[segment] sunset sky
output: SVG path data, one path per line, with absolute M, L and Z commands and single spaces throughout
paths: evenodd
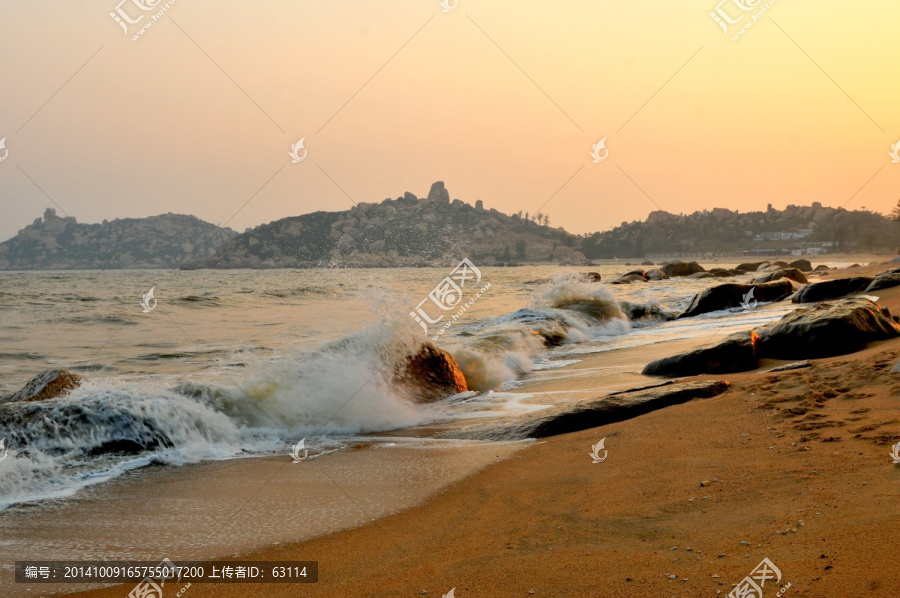
M 604 230 L 661 208 L 674 213 L 722 207 L 744 211 L 819 201 L 828 206 L 887 212 L 900 198 L 900 167 L 887 155 L 900 138 L 900 56 L 897 39 L 900 2 L 776 2 L 735 42 L 710 17 L 717 0 L 677 2 L 572 0 L 565 3 L 461 0 L 446 14 L 437 0 L 398 0 L 394 2 L 178 0 L 135 42 L 130 37 L 164 5 L 144 13 L 130 0 L 120 6 L 127 15 L 148 15 L 126 35 L 110 16 L 119 0 L 5 3 L 0 6 L 0 138 L 6 137 L 7 159 L 0 163 L 1 241 L 53 206 L 83 222 L 177 212 L 239 229 L 318 210 L 332 211 L 413 192 L 422 197 L 434 180 L 444 180 L 452 197 L 508 212 L 545 210 L 552 224 L 579 233 Z M 765 3 L 745 13 L 728 0 L 721 10 L 747 22 Z M 308 156 L 294 165 L 287 152 L 303 136 Z M 607 160 L 593 164 L 589 151 L 606 136 Z

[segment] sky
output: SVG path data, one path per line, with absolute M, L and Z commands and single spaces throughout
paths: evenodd
M 565 3 L 455 0 L 399 0 L 393 2 L 176 0 L 167 9 L 161 0 L 60 0 L 0 3 L 0 139 L 6 138 L 0 157 L 0 239 L 11 237 L 50 207 L 84 222 L 185 212 L 237 230 L 317 210 L 334 211 L 411 192 L 424 197 L 432 182 L 443 179 L 452 197 L 510 213 L 544 211 L 552 224 L 578 234 L 605 230 L 661 209 L 678 214 L 721 207 L 744 212 L 818 201 L 827 206 L 888 212 L 900 198 L 900 166 L 888 155 L 900 138 L 900 61 L 894 24 L 900 21 L 900 3 L 884 1 L 861 3 L 727 0 L 717 8 L 734 23 L 725 31 L 711 16 L 718 0 L 654 1 L 569 0 Z M 109 14 L 118 10 L 136 23 L 124 30 Z M 289 151 L 302 138 L 304 160 L 293 163 Z M 589 152 L 604 138 L 604 146 L 596 163 Z M 164 10 L 157 20 L 134 40 L 139 28 Z

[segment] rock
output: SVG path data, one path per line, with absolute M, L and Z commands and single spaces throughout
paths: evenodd
M 807 277 L 798 269 L 791 268 L 789 269 L 781 269 L 755 278 L 750 282 L 755 283 L 762 283 L 779 280 L 785 278 L 804 284 L 808 283 Z
M 760 267 L 762 267 L 770 265 L 770 262 L 765 261 L 761 262 L 749 263 L 743 263 L 738 265 L 735 269 L 744 272 L 754 272 L 758 271 Z
M 783 365 L 775 367 L 763 373 L 775 373 L 784 371 L 788 371 L 807 368 L 812 366 L 812 362 L 808 360 L 804 360 Z
M 73 389 L 81 385 L 85 380 L 83 376 L 64 369 L 50 369 L 42 372 L 36 376 L 21 389 L 14 394 L 0 400 L 0 404 L 16 402 L 27 402 L 40 401 L 63 397 Z
M 580 272 L 579 277 L 586 282 L 593 283 L 598 283 L 602 281 L 602 277 L 600 273 L 596 272 L 586 272 L 581 274 Z
M 436 202 L 449 203 L 450 200 L 449 195 L 449 191 L 445 189 L 443 180 L 433 183 L 426 199 L 431 202 Z
M 861 266 L 861 265 L 857 263 L 855 263 L 847 267 L 847 269 L 856 268 L 862 267 Z
M 758 352 L 760 356 L 778 359 L 807 359 L 848 354 L 862 349 L 867 343 L 897 337 L 900 333 L 900 326 L 892 318 L 888 310 L 865 298 L 855 297 L 820 303 L 809 307 L 797 309 L 785 315 L 780 321 L 758 330 L 759 337 Z
M 817 266 L 816 266 L 814 270 L 814 271 L 818 272 L 819 271 L 825 271 L 830 269 L 827 265 L 821 264 Z
M 716 276 L 709 272 L 696 272 L 687 276 L 689 278 L 696 279 L 700 279 L 715 278 Z
M 708 273 L 715 277 L 721 278 L 724 277 L 731 277 L 736 275 L 733 272 L 733 271 L 721 268 L 715 268 L 708 270 Z
M 620 277 L 621 278 L 627 277 L 628 276 L 635 275 L 640 276 L 640 277 L 645 279 L 646 277 L 646 272 L 643 270 L 633 270 L 628 272 L 627 272 Z
M 498 423 L 487 423 L 477 424 L 456 432 L 448 433 L 444 437 L 492 440 L 519 440 L 527 438 L 541 438 L 579 431 L 631 419 L 659 409 L 697 399 L 712 398 L 725 392 L 732 384 L 724 381 L 704 381 L 700 382 L 676 383 L 669 382 L 644 388 L 612 393 L 598 398 L 579 401 L 539 411 L 532 414 Z
M 468 391 L 468 386 L 464 375 L 457 362 L 450 353 L 446 352 L 426 341 L 416 353 L 407 357 L 406 362 L 395 377 L 395 382 L 406 389 L 414 401 L 421 403 L 430 403 L 455 394 Z
M 809 272 L 813 270 L 811 263 L 805 259 L 800 259 L 792 262 L 788 264 L 788 267 L 797 269 L 803 272 Z
M 648 364 L 641 373 L 644 375 L 673 377 L 728 373 L 757 369 L 759 360 L 756 347 L 758 338 L 755 332 L 747 331 L 733 334 L 714 346 L 700 348 L 673 356 L 656 360 Z
M 686 263 L 680 262 L 667 264 L 661 267 L 661 271 L 669 277 L 682 277 L 705 271 L 703 267 L 696 262 L 692 262 Z
M 874 279 L 870 277 L 850 277 L 852 278 L 833 279 L 806 285 L 799 291 L 792 300 L 795 303 L 813 303 L 821 301 L 843 297 L 864 291 Z
M 900 285 L 900 271 L 889 271 L 878 274 L 875 278 L 864 290 L 865 293 L 893 287 Z
M 696 295 L 687 309 L 678 318 L 684 318 L 721 310 L 741 307 L 745 296 L 753 289 L 753 295 L 752 299 L 758 302 L 773 302 L 785 297 L 793 292 L 793 287 L 788 279 L 773 282 L 758 284 L 749 284 L 727 283 L 711 287 Z
M 658 269 L 647 270 L 645 275 L 647 280 L 650 281 L 660 280 L 664 280 L 669 278 L 662 270 Z
M 619 278 L 610 284 L 629 284 L 637 282 L 647 282 L 647 279 L 640 275 L 636 274 L 631 274 Z
M 651 266 L 655 264 L 652 261 L 648 260 L 641 263 L 642 266 Z
M 620 306 L 622 311 L 630 321 L 667 321 L 676 319 L 677 315 L 661 308 L 657 305 L 649 305 L 633 303 L 626 301 L 621 301 Z

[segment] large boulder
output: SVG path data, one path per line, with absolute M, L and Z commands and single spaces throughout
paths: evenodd
M 781 280 L 773 282 L 753 285 L 749 284 L 726 283 L 709 288 L 696 295 L 690 305 L 678 318 L 692 317 L 705 313 L 740 307 L 747 301 L 768 302 L 776 301 L 785 297 L 793 292 L 793 286 L 789 280 Z M 753 297 L 746 297 L 751 290 L 753 291 Z
M 759 337 L 758 352 L 762 357 L 781 359 L 806 359 L 848 354 L 860 350 L 868 343 L 900 336 L 900 325 L 894 321 L 888 310 L 865 298 L 854 297 L 821 303 L 808 307 L 797 309 L 787 314 L 779 321 L 758 330 Z
M 645 277 L 649 281 L 664 280 L 669 278 L 662 270 L 658 269 L 653 269 L 646 271 Z
M 443 181 L 438 181 L 433 183 L 429 191 L 427 198 L 428 202 L 448 203 L 450 202 L 449 191 L 446 189 Z
M 643 375 L 673 377 L 736 372 L 752 370 L 758 367 L 757 348 L 757 334 L 751 330 L 732 334 L 716 345 L 700 348 L 673 356 L 656 360 L 648 364 L 642 372 Z
M 770 262 L 766 261 L 761 261 L 763 262 L 743 263 L 738 265 L 735 269 L 744 272 L 754 272 L 758 271 L 762 267 L 770 266 Z
M 892 270 L 878 274 L 875 278 L 864 290 L 866 293 L 893 287 L 900 285 L 900 270 Z
M 600 397 L 570 402 L 515 418 L 505 418 L 500 421 L 479 422 L 462 429 L 442 434 L 438 437 L 490 440 L 521 440 L 527 438 L 542 438 L 584 430 L 627 420 L 670 406 L 685 403 L 692 400 L 712 398 L 726 392 L 732 383 L 724 381 L 697 381 L 680 383 L 668 382 L 638 389 L 616 392 Z
M 404 388 L 413 400 L 422 403 L 433 402 L 455 394 L 468 391 L 466 379 L 459 365 L 451 354 L 426 341 L 416 353 L 407 357 L 401 368 L 397 371 L 394 379 L 395 383 Z
M 667 264 L 661 267 L 661 271 L 668 277 L 683 277 L 700 272 L 705 272 L 704 268 L 694 261 L 687 263 L 680 262 Z
M 785 278 L 804 284 L 808 283 L 807 277 L 799 269 L 790 268 L 786 269 L 780 269 L 752 279 L 752 283 L 761 283 L 779 280 Z
M 85 380 L 83 376 L 64 369 L 50 369 L 42 372 L 36 376 L 21 389 L 12 395 L 0 399 L 0 404 L 16 402 L 28 402 L 48 400 L 65 396 L 73 389 L 81 385 Z
M 806 285 L 796 294 L 792 300 L 795 303 L 813 303 L 843 297 L 861 292 L 865 290 L 874 279 L 870 277 L 852 277 L 822 281 Z
M 797 269 L 803 272 L 809 272 L 813 270 L 811 262 L 805 259 L 800 259 L 789 263 L 787 267 Z
M 708 271 L 708 273 L 715 277 L 721 278 L 726 277 L 732 277 L 736 275 L 736 271 L 722 268 L 713 268 Z

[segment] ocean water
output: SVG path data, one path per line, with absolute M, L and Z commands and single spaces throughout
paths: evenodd
M 565 378 L 584 355 L 727 333 L 775 320 L 792 306 L 749 312 L 720 312 L 681 321 L 629 320 L 620 309 L 622 301 L 680 312 L 696 293 L 722 280 L 685 278 L 623 286 L 587 282 L 577 274 L 593 270 L 609 281 L 638 266 L 607 264 L 591 267 L 534 266 L 480 269 L 481 278 L 462 288 L 462 301 L 426 334 L 458 359 L 473 388 L 469 393 L 425 405 L 396 387 L 391 372 L 427 338 L 410 313 L 450 274 L 450 268 L 229 271 L 109 271 L 0 273 L 0 397 L 16 391 L 42 369 L 63 367 L 84 375 L 89 381 L 62 399 L 0 406 L 0 435 L 9 453 L 0 463 L 0 508 L 74 495 L 81 489 L 152 464 L 171 466 L 288 453 L 301 438 L 312 456 L 346 449 L 365 435 L 461 419 L 508 416 L 542 407 L 516 389 L 539 374 Z M 155 296 L 147 313 L 140 302 L 152 287 Z M 432 318 L 440 312 L 428 301 L 424 305 Z

